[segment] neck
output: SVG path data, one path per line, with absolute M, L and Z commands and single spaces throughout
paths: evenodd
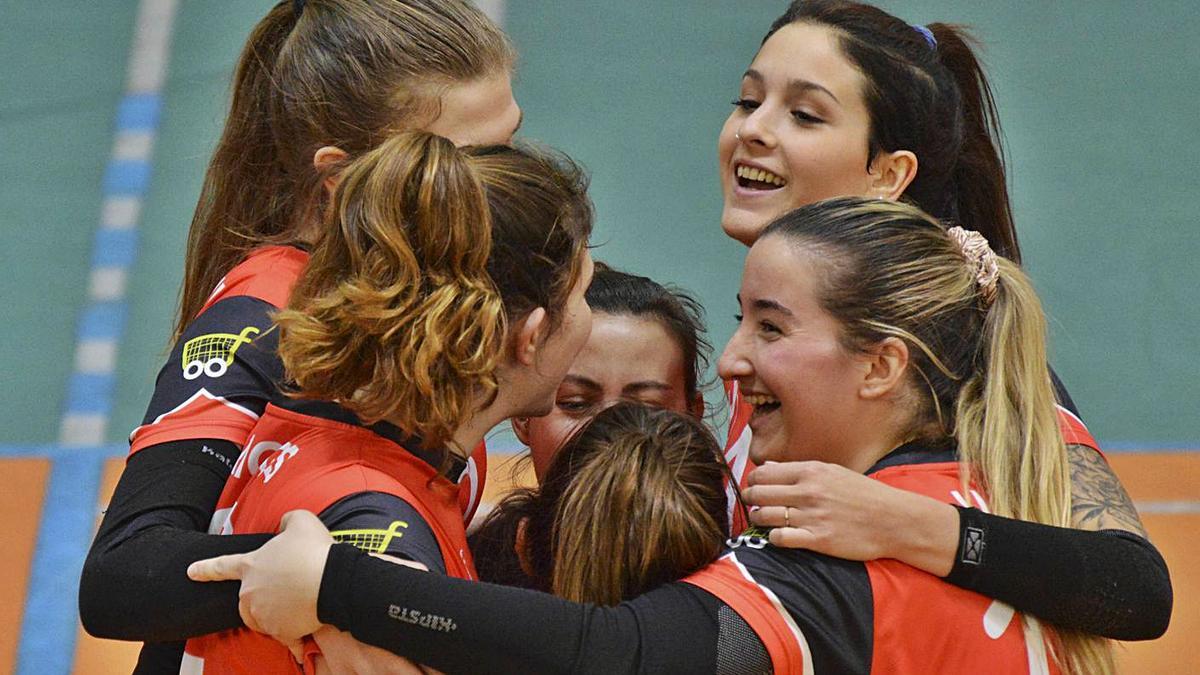
M 478 410 L 460 425 L 455 431 L 452 437 L 456 452 L 465 458 L 470 456 L 476 446 L 483 441 L 487 432 L 503 421 L 508 417 L 506 411 L 502 409 L 500 397 L 499 396 L 488 406 Z M 483 406 L 483 401 L 479 400 L 478 405 Z

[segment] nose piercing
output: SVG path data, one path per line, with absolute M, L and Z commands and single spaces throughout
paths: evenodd
M 739 141 L 741 140 L 740 132 L 735 132 L 735 139 Z

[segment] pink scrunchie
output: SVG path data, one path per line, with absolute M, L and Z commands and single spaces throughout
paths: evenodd
M 976 282 L 985 305 L 990 306 L 995 299 L 999 274 L 999 268 L 996 254 L 992 250 L 985 237 L 976 231 L 966 230 L 959 226 L 949 227 L 948 234 L 957 243 L 965 259 L 974 267 Z

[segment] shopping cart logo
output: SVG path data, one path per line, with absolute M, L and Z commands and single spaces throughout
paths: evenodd
M 241 345 L 251 342 L 254 336 L 260 333 L 259 329 L 253 326 L 246 326 L 239 334 L 225 333 L 215 333 L 198 336 L 186 342 L 183 349 L 182 362 L 183 374 L 186 380 L 194 380 L 203 375 L 216 379 L 224 375 Z

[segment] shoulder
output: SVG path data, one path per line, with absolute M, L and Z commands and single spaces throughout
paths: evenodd
M 292 289 L 308 263 L 309 255 L 306 251 L 290 246 L 268 246 L 254 250 L 219 282 L 201 310 L 201 315 L 217 303 L 230 297 L 245 296 L 260 299 L 277 309 L 286 305 Z
M 833 558 L 808 551 L 776 548 L 767 544 L 739 538 L 719 560 L 685 580 L 715 595 L 746 621 L 766 646 L 778 670 L 801 669 L 799 664 L 810 664 L 819 672 L 869 672 L 872 651 L 874 607 L 870 578 L 864 563 Z
M 349 544 L 372 553 L 385 554 L 421 563 L 433 571 L 447 573 L 437 537 L 420 512 L 408 501 L 398 495 L 374 491 L 366 491 L 347 495 L 323 510 L 320 515 L 336 542 Z

